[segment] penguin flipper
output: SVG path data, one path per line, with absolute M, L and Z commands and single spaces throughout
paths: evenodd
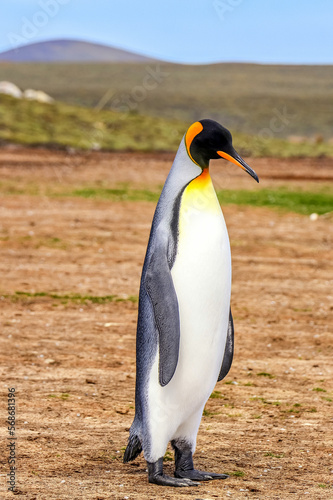
M 133 460 L 141 453 L 142 449 L 142 445 L 138 435 L 129 433 L 130 434 L 127 446 L 124 454 L 123 461 L 125 463 Z
M 167 231 L 160 227 L 157 232 L 153 251 L 148 264 L 145 280 L 145 286 L 153 307 L 155 323 L 158 331 L 159 341 L 159 382 L 161 386 L 167 385 L 173 376 L 177 366 L 179 354 L 180 336 L 180 325 L 178 301 L 172 278 L 167 256 L 168 250 L 168 236 Z
M 220 372 L 218 379 L 220 381 L 227 375 L 231 367 L 232 362 L 233 358 L 234 348 L 234 327 L 232 314 L 230 308 L 228 329 L 224 355 Z

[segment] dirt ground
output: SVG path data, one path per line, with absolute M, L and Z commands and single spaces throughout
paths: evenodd
M 174 489 L 148 485 L 145 460 L 141 456 L 130 464 L 122 464 L 122 458 L 134 412 L 136 302 L 142 265 L 155 204 L 148 202 L 116 202 L 46 195 L 50 186 L 70 187 L 106 184 L 112 187 L 128 181 L 134 186 L 155 188 L 162 185 L 172 162 L 172 155 L 115 154 L 91 153 L 82 155 L 12 148 L 0 150 L 0 258 L 1 453 L 0 498 L 13 498 L 6 485 L 8 472 L 7 387 L 16 389 L 16 497 L 24 499 L 181 499 L 333 499 L 333 327 L 332 216 L 328 215 L 312 220 L 307 216 L 273 210 L 228 205 L 223 208 L 231 240 L 233 267 L 232 309 L 235 323 L 236 346 L 233 366 L 226 379 L 217 384 L 214 398 L 208 400 L 198 435 L 195 465 L 200 469 L 231 474 L 228 480 L 203 483 L 198 487 Z M 262 180 L 259 186 L 241 170 L 225 163 L 213 163 L 211 173 L 217 187 L 257 189 L 281 185 L 302 189 L 320 189 L 333 179 L 333 160 L 248 160 Z M 174 466 L 170 448 L 165 463 L 165 471 L 172 475 Z M 31 186 L 38 186 L 38 194 L 31 193 Z M 98 302 L 95 297 L 115 296 Z

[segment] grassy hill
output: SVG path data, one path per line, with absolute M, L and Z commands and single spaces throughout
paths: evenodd
M 135 113 L 121 113 L 110 110 L 100 110 L 68 105 L 63 103 L 44 104 L 22 99 L 17 99 L 4 95 L 0 95 L 0 143 L 17 143 L 34 146 L 44 145 L 50 147 L 86 149 L 154 151 L 175 151 L 178 147 L 180 141 L 190 122 L 142 115 Z M 274 138 L 264 138 L 237 132 L 233 133 L 235 145 L 241 154 L 256 156 L 315 156 L 326 155 L 333 156 L 333 144 L 322 142 L 314 144 L 309 141 L 298 143 L 292 143 L 284 139 Z
M 176 121 L 160 119 L 138 115 L 130 115 L 122 114 L 111 111 L 100 111 L 72 106 L 63 103 L 45 104 L 22 99 L 16 99 L 9 96 L 0 95 L 0 141 L 36 146 L 42 145 L 61 148 L 70 147 L 81 149 L 132 150 L 148 151 L 153 150 L 172 150 L 177 148 L 184 131 L 184 124 Z
M 112 64 L 25 64 L 1 63 L 0 68 L 0 80 L 12 81 L 22 88 L 34 88 L 44 90 L 57 100 L 76 105 L 91 107 L 103 105 L 105 109 L 128 110 L 141 114 L 190 122 L 204 117 L 218 120 L 227 127 L 247 134 L 278 138 L 291 138 L 294 142 L 305 136 L 327 141 L 333 138 L 333 66 L 289 66 L 242 64 L 222 64 L 195 66 L 191 65 L 118 63 Z M 149 76 L 149 71 L 158 72 L 155 80 Z

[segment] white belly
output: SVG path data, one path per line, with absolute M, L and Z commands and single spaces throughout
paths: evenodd
M 216 383 L 221 366 L 225 348 L 229 318 L 231 283 L 231 263 L 229 239 L 223 215 L 209 176 L 208 186 L 192 186 L 184 192 L 180 209 L 178 249 L 174 265 L 171 272 L 177 296 L 180 316 L 180 347 L 177 368 L 171 380 L 164 388 L 158 384 L 158 354 L 152 368 L 148 394 L 151 420 L 151 432 L 159 436 L 158 443 L 167 442 L 186 430 L 186 421 L 191 422 L 192 430 L 188 430 L 196 435 L 203 408 Z M 152 450 L 155 457 L 161 450 Z
M 192 407 L 194 403 L 200 404 L 205 403 L 216 383 L 221 366 L 226 340 L 229 317 L 231 282 L 231 265 L 229 240 L 224 218 L 217 200 L 215 205 L 210 202 L 210 210 L 198 210 L 185 199 L 181 209 L 180 231 L 177 257 L 171 272 L 178 300 L 180 315 L 180 349 L 178 365 L 174 377 L 176 386 L 182 389 L 182 399 L 188 402 Z M 192 404 L 187 398 L 192 399 L 195 392 L 195 400 Z

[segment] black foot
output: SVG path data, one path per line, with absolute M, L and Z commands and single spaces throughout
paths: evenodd
M 194 469 L 193 462 L 193 458 L 190 444 L 185 440 L 179 439 L 173 441 L 171 443 L 175 451 L 175 462 L 176 468 L 174 473 L 175 477 L 185 479 L 189 479 L 195 481 L 206 481 L 216 479 L 226 479 L 229 477 L 227 474 L 223 474 L 213 473 L 201 471 Z
M 175 477 L 180 478 L 187 478 L 194 481 L 206 481 L 216 479 L 226 479 L 229 477 L 227 474 L 223 474 L 213 473 L 201 471 L 195 469 L 192 469 L 188 470 L 176 470 L 175 473 Z
M 153 463 L 147 462 L 148 468 L 148 478 L 149 482 L 155 484 L 165 486 L 179 487 L 198 486 L 199 484 L 193 481 L 189 478 L 173 478 L 164 474 L 163 473 L 163 456 L 160 459 Z

